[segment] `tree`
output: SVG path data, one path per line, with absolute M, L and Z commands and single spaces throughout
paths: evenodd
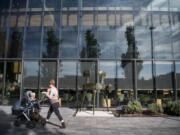
M 123 59 L 134 58 L 139 58 L 139 54 L 138 49 L 136 45 L 136 43 L 134 31 L 134 26 L 128 26 L 126 29 L 125 36 L 127 40 L 127 46 L 128 44 L 127 52 L 122 54 L 121 58 Z M 128 79 L 129 77 L 130 79 L 131 71 L 132 70 L 131 67 L 126 66 L 130 63 L 128 61 L 124 61 L 122 60 L 121 62 L 121 66 L 124 70 L 125 71 L 125 75 Z M 142 62 L 138 62 L 137 65 L 137 76 L 139 75 L 140 71 L 142 68 Z
M 4 51 L 5 45 L 5 33 L 3 31 L 2 32 L 0 28 L 0 57 L 4 57 L 4 55 L 5 49 Z
M 99 58 L 100 54 L 100 47 L 97 41 L 97 40 L 91 30 L 87 30 L 85 35 L 86 45 L 86 46 L 82 48 L 81 54 L 81 58 Z
M 20 32 L 15 28 L 14 28 L 11 35 L 10 39 L 10 43 L 8 51 L 8 57 L 13 58 L 21 57 L 22 53 L 22 33 Z
M 55 32 L 52 28 L 51 29 L 47 31 L 47 36 L 46 43 L 47 41 L 46 53 L 43 54 L 43 57 L 48 58 L 57 58 L 58 57 L 59 43 L 59 38 L 56 37 Z

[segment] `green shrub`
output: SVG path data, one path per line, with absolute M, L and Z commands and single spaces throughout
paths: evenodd
M 158 105 L 155 103 L 150 104 L 148 106 L 148 110 L 152 112 L 153 113 L 157 114 L 158 113 L 163 113 L 164 111 L 162 105 Z
M 164 108 L 165 112 L 166 113 L 171 115 L 175 115 L 180 116 L 180 100 L 178 101 L 171 101 L 166 104 Z
M 141 113 L 142 111 L 142 106 L 140 102 L 138 101 L 129 101 L 128 105 L 123 109 L 125 109 L 124 112 L 127 113 L 133 114 L 134 113 Z
M 139 94 L 139 99 L 141 103 L 143 106 L 147 106 L 147 105 L 150 100 L 150 99 L 149 95 L 145 95 L 141 94 L 140 96 Z

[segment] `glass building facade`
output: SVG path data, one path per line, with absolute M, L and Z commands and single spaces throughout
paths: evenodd
M 81 99 L 79 95 L 83 89 L 83 84 L 87 81 L 84 76 L 84 72 L 89 71 L 90 75 L 88 80 L 92 83 L 97 83 L 99 79 L 99 71 L 106 72 L 105 84 L 112 84 L 112 90 L 108 95 L 112 102 L 112 106 L 116 106 L 116 94 L 120 92 L 125 95 L 125 99 L 130 100 L 131 98 L 140 100 L 142 103 L 146 102 L 150 102 L 158 97 L 164 101 L 169 99 L 176 100 L 180 97 L 180 16 L 180 0 L 1 0 L 0 3 L 0 100 L 1 104 L 12 104 L 15 100 L 22 98 L 24 91 L 31 90 L 36 92 L 38 97 L 41 98 L 41 91 L 46 90 L 50 79 L 55 79 L 58 90 L 62 99 L 62 105 L 67 106 L 75 106 L 76 101 Z M 97 106 L 101 106 L 99 102 L 102 96 L 100 91 L 97 101 Z

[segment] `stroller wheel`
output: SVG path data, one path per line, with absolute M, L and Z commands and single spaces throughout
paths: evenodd
M 21 121 L 18 119 L 17 118 L 14 122 L 14 126 L 19 127 L 21 125 Z
M 33 121 L 29 121 L 26 123 L 26 127 L 31 129 L 35 128 L 35 123 Z

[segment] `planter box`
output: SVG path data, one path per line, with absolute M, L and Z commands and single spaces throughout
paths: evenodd
M 107 103 L 108 105 L 108 107 L 111 107 L 111 99 L 108 99 L 108 100 L 106 104 L 106 99 L 103 98 L 102 101 L 102 107 L 107 107 Z

